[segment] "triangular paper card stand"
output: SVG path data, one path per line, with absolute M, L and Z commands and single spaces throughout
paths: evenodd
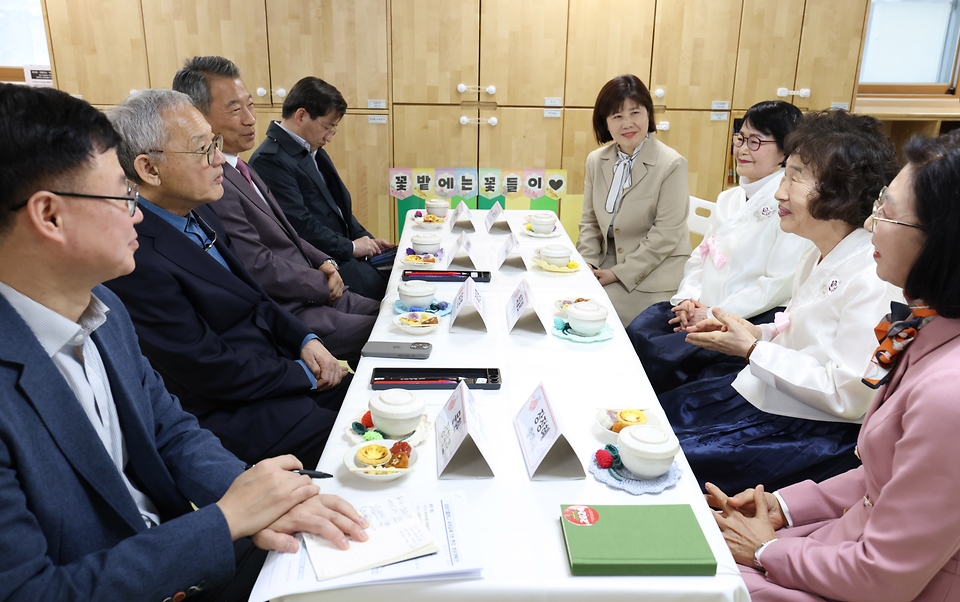
M 465 383 L 461 382 L 447 401 L 435 419 L 437 462 L 437 479 L 474 478 L 492 478 L 494 474 L 482 451 L 487 445 L 482 422 L 476 410 L 476 405 L 471 392 Z
M 509 334 L 528 333 L 547 335 L 547 328 L 537 310 L 527 281 L 524 279 L 512 294 L 506 307 L 506 313 L 508 330 Z
M 453 299 L 450 317 L 450 332 L 466 331 L 481 332 L 487 332 L 487 328 L 485 316 L 485 303 L 481 292 L 472 278 L 467 278 Z
M 496 270 L 502 270 L 507 267 L 507 271 L 526 271 L 527 267 L 519 253 L 513 254 L 514 251 L 519 251 L 519 241 L 516 233 L 511 233 L 505 240 L 503 244 L 498 251 L 496 262 L 497 260 Z
M 471 240 L 467 237 L 465 232 L 461 232 L 450 251 L 448 267 L 452 269 L 456 269 L 477 270 L 479 267 L 473 256 L 473 246 Z M 459 254 L 462 249 L 465 254 Z
M 524 458 L 529 478 L 533 480 L 558 480 L 585 479 L 585 472 L 573 449 L 563 435 L 547 398 L 543 383 L 540 383 L 522 407 L 514 420 L 515 429 Z
M 476 230 L 472 220 L 469 208 L 466 206 L 465 202 L 461 200 L 449 218 L 451 231 L 452 232 L 459 228 L 464 231 L 468 231 L 475 232 Z
M 488 212 L 485 218 L 485 228 L 488 233 L 508 233 L 512 232 L 506 220 L 502 219 L 504 214 L 502 205 L 498 202 L 494 202 L 492 207 Z

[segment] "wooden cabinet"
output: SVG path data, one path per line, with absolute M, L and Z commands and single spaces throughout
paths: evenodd
M 143 30 L 145 35 L 151 87 L 157 88 L 171 88 L 174 73 L 182 67 L 185 60 L 195 56 L 217 55 L 227 57 L 241 69 L 244 81 L 257 104 L 270 104 L 270 67 L 268 61 L 266 15 L 263 3 L 246 0 L 226 0 L 219 2 L 199 2 L 183 0 L 168 0 L 161 2 L 143 1 Z
M 847 107 L 852 106 L 856 85 L 864 29 L 869 0 L 848 0 L 844 2 L 835 2 L 831 0 L 806 0 L 795 87 L 796 91 L 805 88 L 811 90 L 808 98 L 793 96 L 794 104 L 804 110 L 829 109 L 835 103 L 846 103 Z
M 663 90 L 663 98 L 654 97 L 654 104 L 672 109 L 711 109 L 713 101 L 731 101 L 737 57 L 737 50 L 740 28 L 742 0 L 672 0 L 657 3 L 654 36 L 652 70 L 650 90 Z
M 723 189 L 726 178 L 726 158 L 730 153 L 732 125 L 731 117 L 725 120 L 713 120 L 711 111 L 664 111 L 656 114 L 658 123 L 669 123 L 669 129 L 657 132 L 658 138 L 665 144 L 673 148 L 688 160 L 690 195 L 713 201 Z
M 567 189 L 570 194 L 582 194 L 584 189 L 585 160 L 588 154 L 600 146 L 595 139 L 592 123 L 592 109 L 565 109 L 564 114 L 564 122 L 561 161 L 561 169 L 567 170 Z
M 476 168 L 478 164 L 478 146 L 479 126 L 474 123 L 461 126 L 460 117 L 476 120 L 479 112 L 462 109 L 455 105 L 395 105 L 393 109 L 394 145 L 394 167 L 451 168 Z
M 149 88 L 146 50 L 144 40 L 140 2 L 136 0 L 45 0 L 46 21 L 49 32 L 51 63 L 57 88 L 72 94 L 78 94 L 93 105 L 116 105 L 123 101 L 133 89 Z
M 856 86 L 856 77 L 868 0 L 855 0 L 839 3 L 822 0 L 784 0 L 774 3 L 763 0 L 744 0 L 744 6 L 738 57 L 733 109 L 744 110 L 759 101 L 781 99 L 791 101 L 802 110 L 820 110 L 842 105 L 851 106 Z M 780 87 L 797 94 L 780 97 L 776 96 Z M 810 95 L 800 94 L 806 89 Z
M 536 2 L 509 0 L 482 0 L 480 10 L 480 87 L 494 85 L 497 91 L 489 98 L 501 106 L 544 106 L 546 97 L 562 98 L 564 93 L 567 29 L 567 0 L 540 0 Z
M 796 76 L 796 70 L 805 0 L 780 0 L 774 3 L 767 0 L 744 0 L 732 108 L 736 110 L 745 110 L 760 101 L 778 99 L 777 92 L 779 88 L 793 89 Z
M 381 101 L 384 109 L 388 106 L 387 31 L 386 0 L 266 0 L 266 8 L 272 90 L 272 103 L 281 105 L 288 90 L 304 76 L 316 76 L 333 85 L 341 92 L 350 108 L 368 109 L 371 101 Z
M 563 125 L 562 118 L 544 117 L 544 108 L 501 107 L 495 110 L 480 110 L 481 125 L 479 131 L 479 167 L 520 169 L 518 168 L 556 168 L 561 162 L 562 131 Z M 482 122 L 495 117 L 497 121 L 495 127 Z
M 465 101 L 478 101 L 480 96 L 476 91 L 458 92 L 458 84 L 477 86 L 479 81 L 480 61 L 480 49 L 477 41 L 480 34 L 480 0 L 393 0 L 391 12 L 393 102 L 398 103 L 425 104 L 453 104 Z
M 646 84 L 650 82 L 655 6 L 655 0 L 633 0 L 627 3 L 620 0 L 570 0 L 567 42 L 566 87 L 564 103 L 568 107 L 592 107 L 603 84 L 618 75 L 629 73 L 636 75 Z

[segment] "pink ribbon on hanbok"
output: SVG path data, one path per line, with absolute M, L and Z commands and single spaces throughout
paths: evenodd
M 789 312 L 777 312 L 774 317 L 774 336 L 776 336 L 783 332 L 791 323 Z
M 698 247 L 700 251 L 702 260 L 707 258 L 708 254 L 717 269 L 721 269 L 726 262 L 725 258 L 716 245 L 714 235 L 704 239 Z

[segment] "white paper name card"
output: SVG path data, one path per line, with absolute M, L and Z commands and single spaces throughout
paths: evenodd
M 531 480 L 585 479 L 585 474 L 583 468 L 573 449 L 562 434 L 554 413 L 549 403 L 543 384 L 541 382 L 522 407 L 514 420 L 515 429 L 525 461 L 528 474 Z
M 486 438 L 482 421 L 476 410 L 476 405 L 472 395 L 465 383 L 461 381 L 436 418 L 435 422 L 437 467 L 437 479 L 464 478 L 492 478 L 494 474 L 488 463 L 482 450 L 486 445 Z
M 511 334 L 523 332 L 546 335 L 547 331 L 543 321 L 536 310 L 531 291 L 525 278 L 511 295 L 506 308 L 508 331 Z
M 485 228 L 488 233 L 492 231 L 495 227 L 502 230 L 509 230 L 509 226 L 503 221 L 498 221 L 503 215 L 503 209 L 499 202 L 495 202 L 490 210 L 489 210 L 485 219 Z
M 451 232 L 456 228 L 460 227 L 464 229 L 475 230 L 475 228 L 472 222 L 470 211 L 467 207 L 464 201 L 460 201 L 450 218 Z
M 485 314 L 485 301 L 481 292 L 472 278 L 467 278 L 453 299 L 450 317 L 450 332 L 465 331 L 472 331 L 487 332 Z
M 447 260 L 447 266 L 457 266 L 469 269 L 478 269 L 478 265 L 476 260 L 473 255 L 473 247 L 472 243 L 466 236 L 466 232 L 461 232 L 456 241 L 450 250 L 449 257 Z M 457 256 L 461 249 L 466 252 L 466 257 L 460 257 Z
M 519 249 L 519 241 L 515 233 L 511 233 L 505 241 L 498 251 L 496 269 L 499 270 L 505 265 L 507 258 L 515 249 Z

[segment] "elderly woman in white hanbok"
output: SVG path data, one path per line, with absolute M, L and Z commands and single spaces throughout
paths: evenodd
M 770 322 L 790 299 L 792 282 L 801 255 L 812 246 L 812 242 L 779 229 L 778 201 L 773 197 L 783 177 L 784 139 L 801 122 L 802 114 L 794 105 L 781 101 L 764 101 L 751 107 L 745 114 L 740 131 L 734 136 L 733 143 L 740 185 L 719 194 L 702 242 L 686 262 L 683 279 L 675 296 L 668 302 L 658 303 L 643 311 L 626 329 L 655 391 L 661 393 L 682 384 L 709 364 L 727 361 L 745 365 L 742 359 L 712 352 L 687 343 L 685 328 L 708 317 L 710 306 L 719 306 L 756 324 Z
M 814 246 L 800 260 L 793 286 L 793 298 L 779 321 L 758 326 L 714 306 L 714 317 L 688 328 L 687 341 L 710 350 L 746 359 L 746 368 L 724 363 L 711 365 L 686 384 L 658 396 L 700 484 L 709 481 L 728 491 L 740 491 L 759 482 L 773 489 L 807 479 L 819 481 L 848 470 L 860 463 L 852 451 L 873 392 L 860 381 L 876 343 L 873 327 L 887 313 L 892 300 L 903 299 L 899 290 L 877 278 L 870 235 L 862 226 L 880 192 L 898 171 L 895 152 L 876 119 L 837 111 L 809 114 L 786 141 L 786 173 L 777 192 L 781 228 L 811 241 Z

